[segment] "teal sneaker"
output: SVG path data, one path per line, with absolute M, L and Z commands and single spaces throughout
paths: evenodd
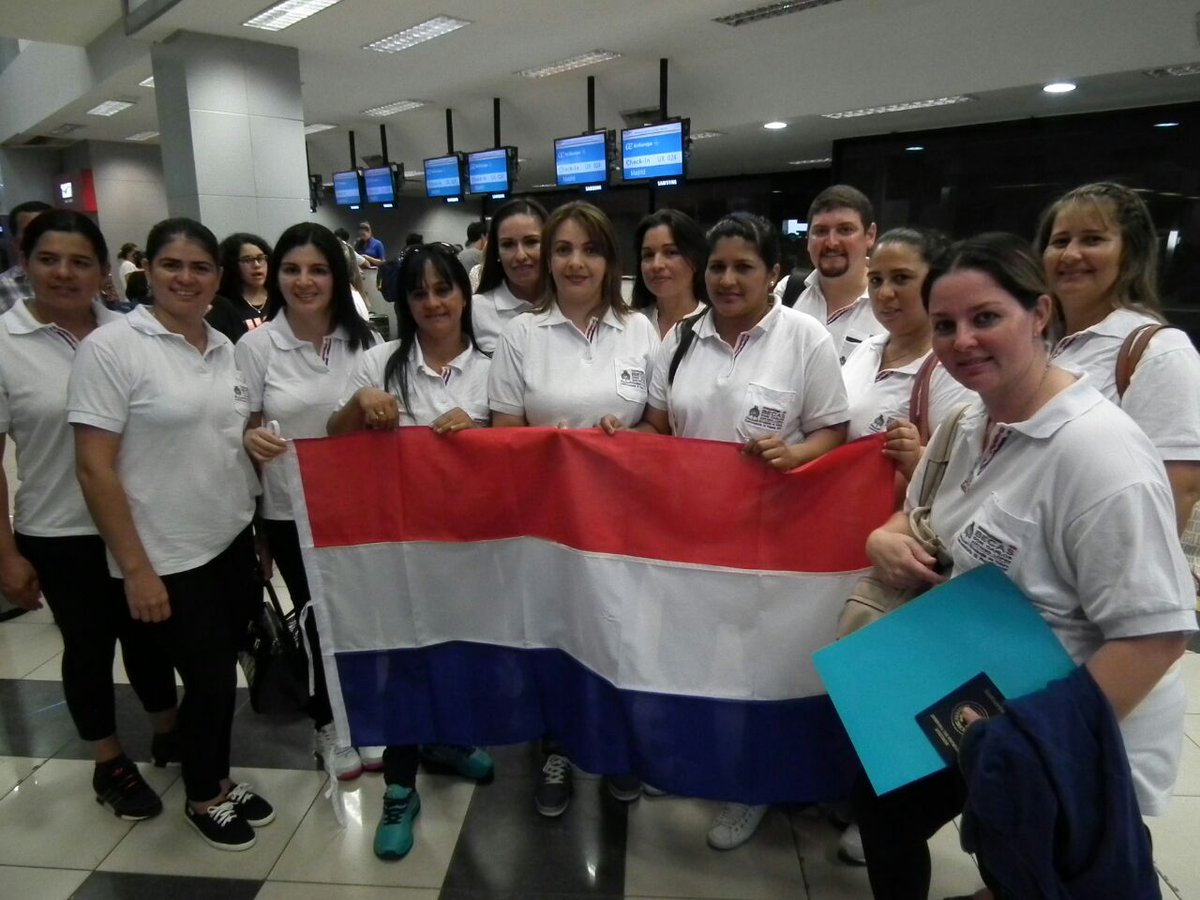
M 376 829 L 374 840 L 374 853 L 378 858 L 386 860 L 397 860 L 403 858 L 412 848 L 414 842 L 413 833 L 413 822 L 420 809 L 420 800 L 416 790 L 398 785 L 388 785 L 384 796 L 382 815 Z
M 420 752 L 421 760 L 427 771 L 438 773 L 453 773 L 476 781 L 482 784 L 490 783 L 494 777 L 494 762 L 488 753 L 476 747 L 463 745 L 435 744 L 422 746 Z

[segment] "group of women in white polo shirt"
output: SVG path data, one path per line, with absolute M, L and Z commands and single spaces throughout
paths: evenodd
M 300 224 L 285 232 L 271 254 L 268 323 L 233 346 L 202 321 L 219 279 L 217 244 L 205 227 L 185 219 L 166 220 L 151 231 L 145 255 L 154 303 L 116 320 L 91 302 L 107 256 L 102 236 L 84 216 L 49 212 L 28 227 L 23 252 L 37 296 L 0 320 L 0 423 L 16 443 L 23 477 L 14 530 L 0 526 L 0 587 L 21 604 L 35 606 L 40 586 L 64 632 L 64 688 L 80 733 L 97 747 L 96 793 L 122 816 L 154 815 L 158 801 L 120 748 L 109 712 L 88 721 L 84 708 L 111 709 L 111 677 L 101 671 L 121 639 L 131 680 L 161 733 L 154 756 L 182 759 L 188 821 L 214 846 L 242 850 L 274 815 L 268 802 L 228 776 L 238 625 L 254 602 L 258 568 L 250 527 L 261 468 L 264 542 L 301 607 L 308 599 L 294 525 L 276 460 L 290 438 L 403 425 L 426 425 L 445 435 L 478 425 L 626 429 L 726 441 L 778 471 L 797 467 L 860 435 L 881 431 L 902 476 L 911 475 L 930 432 L 963 401 L 975 400 L 951 456 L 964 478 L 947 478 L 933 505 L 946 542 L 996 503 L 996 494 L 963 498 L 986 471 L 1037 471 L 1042 461 L 1086 471 L 1099 453 L 1122 453 L 1121 502 L 1104 506 L 1108 533 L 1141 536 L 1118 547 L 1055 519 L 1055 489 L 1037 505 L 1004 511 L 1030 561 L 1011 572 L 1053 627 L 1084 621 L 1086 636 L 1064 633 L 1064 643 L 1093 673 L 1118 714 L 1150 715 L 1154 736 L 1129 748 L 1136 784 L 1148 784 L 1144 812 L 1158 812 L 1177 765 L 1183 713 L 1174 661 L 1194 624 L 1191 586 L 1175 535 L 1200 490 L 1200 359 L 1182 332 L 1156 334 L 1122 395 L 1111 375 L 1125 334 L 1156 317 L 1153 224 L 1136 194 L 1110 184 L 1077 189 L 1051 208 L 1038 234 L 1040 261 L 1016 239 L 985 236 L 949 251 L 935 233 L 905 227 L 884 234 L 870 257 L 868 294 L 883 332 L 863 342 L 842 366 L 825 324 L 776 301 L 779 240 L 766 220 L 741 212 L 725 217 L 706 234 L 677 211 L 656 212 L 638 227 L 637 313 L 622 300 L 616 239 L 607 217 L 590 203 L 570 202 L 548 214 L 533 200 L 512 200 L 492 218 L 480 290 L 476 296 L 453 253 L 434 244 L 410 249 L 402 259 L 396 302 L 400 339 L 383 345 L 354 311 L 344 254 L 322 225 Z M 876 897 L 918 897 L 928 888 L 927 826 L 962 799 L 952 784 L 930 801 L 896 807 L 859 798 L 867 863 Z M 312 710 L 326 766 L 343 778 L 367 762 L 384 768 L 388 788 L 374 846 L 380 858 L 401 858 L 412 847 L 417 747 L 337 748 L 319 667 Z M 898 583 L 940 581 L 897 517 L 873 535 L 867 551 L 884 577 Z M 1097 414 L 1111 435 L 1102 450 L 1057 437 L 1094 401 L 1090 384 L 1125 407 L 1150 438 L 1105 404 Z M 570 765 L 549 734 L 536 807 L 545 815 L 561 815 L 570 800 Z M 491 758 L 472 747 L 423 748 L 427 759 L 483 781 L 491 776 Z M 714 823 L 713 846 L 733 847 L 751 833 L 762 811 L 732 806 Z M 1090 573 L 1073 572 L 1074 553 L 1093 564 L 1102 553 L 1112 578 L 1097 602 Z M 80 594 L 107 591 L 103 629 L 82 618 Z M 629 801 L 641 791 L 635 773 L 610 773 L 613 795 Z M 1064 308 L 1069 335 L 1049 351 L 1055 327 L 1051 291 Z M 1113 661 L 1138 673 L 1132 686 L 1115 684 Z M 176 712 L 171 667 L 182 675 L 186 697 Z M 1154 585 L 1154 592 L 1123 596 L 1133 584 Z M 921 828 L 905 829 L 915 809 L 924 812 Z M 955 573 L 979 563 L 956 554 Z M 82 491 L 61 477 L 75 466 Z M 1088 370 L 1087 383 L 1060 366 Z M 909 407 L 924 382 L 921 410 Z M 78 584 L 55 578 L 69 568 Z

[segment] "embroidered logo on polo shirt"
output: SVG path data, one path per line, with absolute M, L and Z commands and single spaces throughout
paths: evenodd
M 645 371 L 641 369 L 629 368 L 622 368 L 620 375 L 620 379 L 622 387 L 630 387 L 639 390 L 647 390 Z
M 247 386 L 239 382 L 234 384 L 234 398 L 235 402 L 240 404 L 243 403 L 248 404 L 250 400 L 249 390 Z
M 1018 547 L 980 524 L 973 522 L 968 524 L 958 536 L 957 541 L 962 549 L 981 562 L 995 565 L 1003 571 L 1008 571 L 1018 551 Z
M 875 418 L 867 429 L 867 433 L 876 434 L 886 430 L 888 418 L 885 414 L 881 413 Z
M 785 419 L 785 410 L 765 405 L 754 405 L 749 410 L 744 419 L 744 424 L 754 427 L 772 431 L 782 431 Z

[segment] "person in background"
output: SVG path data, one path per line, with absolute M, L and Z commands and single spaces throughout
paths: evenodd
M 27 201 L 12 207 L 8 217 L 8 226 L 9 238 L 13 253 L 17 256 L 18 261 L 0 274 L 0 313 L 7 311 L 20 301 L 30 299 L 33 295 L 33 290 L 27 279 L 24 268 L 20 261 L 20 257 L 23 229 L 38 215 L 53 208 L 49 204 L 41 201 Z
M 230 776 L 231 731 L 237 693 L 237 655 L 249 620 L 261 601 L 251 524 L 259 484 L 241 441 L 249 411 L 248 389 L 235 363 L 232 343 L 204 320 L 220 279 L 217 240 L 206 227 L 188 218 L 173 218 L 154 225 L 147 239 L 148 275 L 155 301 L 97 329 L 79 346 L 68 387 L 68 421 L 74 426 L 77 474 L 87 506 L 107 547 L 110 574 L 121 579 L 131 615 L 152 628 L 184 684 L 177 725 L 185 797 L 184 818 L 210 846 L 224 850 L 246 850 L 255 844 L 254 829 L 275 820 L 272 805 Z
M 122 245 L 117 255 L 118 265 L 113 277 L 113 286 L 119 297 L 127 298 L 127 277 L 140 268 L 136 258 L 140 252 L 136 243 L 128 242 Z
M 267 288 L 271 247 L 262 237 L 248 233 L 234 233 L 225 238 L 220 245 L 221 282 L 206 321 L 236 344 L 243 335 L 261 326 L 265 321 L 268 292 Z
M 529 315 L 518 315 L 507 323 L 498 340 L 487 384 L 493 427 L 546 426 L 568 428 L 592 428 L 607 420 L 631 427 L 642 419 L 652 356 L 660 341 L 657 332 L 646 317 L 632 312 L 621 296 L 619 261 L 611 221 L 593 204 L 577 201 L 562 205 L 546 218 L 541 234 L 538 280 L 546 289 Z M 544 763 L 534 799 L 539 813 L 550 818 L 560 815 L 569 807 L 572 791 L 572 764 L 551 736 L 543 746 Z M 631 802 L 641 795 L 641 781 L 636 775 L 610 772 L 607 782 L 609 793 L 620 802 Z M 531 218 L 527 211 L 508 218 Z
M 531 310 L 540 297 L 539 284 L 539 266 L 541 251 L 542 228 L 547 216 L 545 209 L 534 199 L 513 199 L 502 205 L 492 217 L 484 249 L 484 260 L 478 288 L 470 306 L 476 343 L 484 353 L 493 354 L 500 332 L 507 322 L 519 315 Z
M 631 306 L 646 315 L 663 338 L 679 320 L 696 313 L 707 297 L 704 275 L 708 249 L 704 233 L 692 218 L 677 210 L 665 209 L 646 215 L 636 228 L 634 245 L 640 261 L 633 285 Z
M 429 427 L 443 436 L 468 428 L 488 426 L 487 383 L 489 360 L 475 345 L 471 324 L 468 276 L 455 256 L 441 245 L 416 245 L 403 256 L 398 274 L 396 311 L 399 339 L 373 348 L 362 355 L 338 409 L 328 420 L 328 434 L 342 434 L 369 429 L 387 429 L 403 426 Z M 460 745 L 427 745 L 420 747 L 395 745 L 385 748 L 382 758 L 386 787 L 381 818 L 376 829 L 373 848 L 377 857 L 390 860 L 404 857 L 413 847 L 413 821 L 421 806 L 415 780 L 419 759 L 428 767 L 449 770 L 485 784 L 495 776 L 492 758 L 480 748 Z
M 464 269 L 469 275 L 474 267 L 483 264 L 483 253 L 488 232 L 488 225 L 486 221 L 475 220 L 468 223 L 466 234 L 466 243 L 463 250 L 458 254 L 459 261 L 463 264 Z
M 35 217 L 23 230 L 23 267 L 35 295 L 0 318 L 0 454 L 7 434 L 14 441 L 20 478 L 11 528 L 7 516 L 0 518 L 0 587 L 7 598 L 26 610 L 40 608 L 39 593 L 44 595 L 62 636 L 62 684 L 67 706 L 80 738 L 88 743 L 95 765 L 91 782 L 97 801 L 107 804 L 118 817 L 135 821 L 159 814 L 163 804 L 126 754 L 117 732 L 112 668 L 118 641 L 130 683 L 154 725 L 151 754 L 158 766 L 178 760 L 174 670 L 150 625 L 132 619 L 120 582 L 109 575 L 104 547 L 75 478 L 74 444 L 67 418 L 67 385 L 79 344 L 101 325 L 121 319 L 97 300 L 99 284 L 107 268 L 108 250 L 99 228 L 87 217 L 74 211 L 52 210 Z M 8 502 L 8 481 L 0 471 L 0 495 Z
M 382 265 L 386 258 L 385 248 L 381 241 L 373 236 L 371 225 L 368 221 L 363 221 L 358 224 L 357 240 L 354 247 L 355 251 L 365 259 L 367 266 L 376 268 Z

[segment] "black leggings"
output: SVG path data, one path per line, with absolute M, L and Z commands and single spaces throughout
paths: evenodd
M 167 621 L 154 625 L 184 683 L 184 694 L 177 726 L 181 739 L 182 775 L 188 800 L 198 802 L 210 800 L 221 793 L 221 781 L 228 777 L 233 713 L 236 701 L 237 652 L 244 641 L 246 623 L 259 595 L 256 554 L 250 529 L 246 527 L 221 554 L 198 568 L 161 577 L 168 592 L 171 614 Z
M 273 559 L 289 591 L 297 616 L 310 601 L 311 597 L 302 558 L 296 524 L 290 520 L 267 520 L 262 521 L 262 528 Z M 314 690 L 307 702 L 307 712 L 318 728 L 332 722 L 332 714 L 324 668 L 320 654 L 319 637 L 314 617 L 310 616 L 307 622 L 306 632 L 309 646 L 313 649 L 312 669 L 314 676 Z
M 62 681 L 67 707 L 81 739 L 94 742 L 114 736 L 116 729 L 112 672 L 116 643 L 120 641 L 125 669 L 134 690 L 146 711 L 153 714 L 175 708 L 177 700 L 174 672 L 168 655 L 151 626 L 131 618 L 121 581 L 108 575 L 104 541 L 97 535 L 38 537 L 16 533 L 15 540 L 19 553 L 31 563 L 63 639 Z

